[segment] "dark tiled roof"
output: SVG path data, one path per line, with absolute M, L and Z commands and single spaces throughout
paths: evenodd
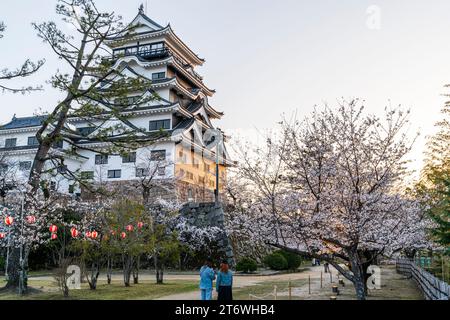
M 203 102 L 199 102 L 195 101 L 196 102 L 191 103 L 187 108 L 188 111 L 192 113 L 194 113 L 200 109 L 203 105 Z
M 147 15 L 143 14 L 141 14 L 143 18 L 152 24 L 156 26 L 161 29 L 165 28 L 164 27 L 157 23 L 153 20 L 148 17 Z
M 38 146 L 34 145 L 36 146 L 20 146 L 5 148 L 0 148 L 0 151 L 18 151 L 29 150 L 36 149 L 40 146 L 36 145 Z
M 187 129 L 188 128 L 195 122 L 195 119 L 193 118 L 188 118 L 183 120 L 174 127 L 173 130 Z
M 34 116 L 32 117 L 26 117 L 18 118 L 14 117 L 10 122 L 2 126 L 0 126 L 0 130 L 6 130 L 24 128 L 41 126 L 47 117 L 48 116 Z

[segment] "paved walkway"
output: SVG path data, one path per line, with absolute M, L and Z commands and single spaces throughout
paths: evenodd
M 238 289 L 243 288 L 254 286 L 268 281 L 274 282 L 278 281 L 282 282 L 283 281 L 287 282 L 291 281 L 308 279 L 310 275 L 312 279 L 318 277 L 320 283 L 320 272 L 323 271 L 323 267 L 311 267 L 304 271 L 299 273 L 294 273 L 273 275 L 267 276 L 237 275 L 234 278 L 234 289 Z M 195 291 L 193 292 L 185 293 L 166 296 L 158 299 L 159 300 L 200 300 L 199 291 Z M 216 292 L 214 291 L 213 295 L 213 299 L 215 299 Z M 194 279 L 198 281 L 198 275 Z

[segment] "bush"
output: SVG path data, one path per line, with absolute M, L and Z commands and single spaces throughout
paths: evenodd
M 287 270 L 288 268 L 288 263 L 285 257 L 282 255 L 278 253 L 274 253 L 269 255 L 265 258 L 265 263 L 270 269 L 279 271 L 280 270 Z
M 276 254 L 280 254 L 281 255 L 286 259 L 288 264 L 288 268 L 286 269 L 293 270 L 297 270 L 300 266 L 302 262 L 302 260 L 300 256 L 294 253 L 289 252 L 282 250 L 280 250 L 275 252 Z
M 237 271 L 241 271 L 245 273 L 253 272 L 257 270 L 257 264 L 253 259 L 247 258 L 243 258 L 237 263 L 236 268 Z

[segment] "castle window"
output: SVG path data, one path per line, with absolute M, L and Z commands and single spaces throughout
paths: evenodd
M 28 146 L 38 146 L 39 144 L 38 139 L 35 137 L 28 137 Z
M 17 138 L 10 138 L 5 140 L 5 148 L 11 148 L 16 147 L 17 143 Z
M 160 72 L 156 73 L 153 73 L 152 76 L 152 80 L 160 80 L 166 78 L 166 73 L 164 72 Z
M 166 174 L 166 168 L 164 167 L 158 167 L 157 172 L 159 176 L 165 176 Z
M 108 164 L 108 155 L 96 155 L 95 158 L 95 164 L 98 165 L 104 165 Z
M 166 159 L 166 151 L 164 150 L 156 150 L 151 152 L 151 161 L 165 161 Z
M 111 179 L 117 179 L 121 178 L 121 170 L 109 170 L 108 173 L 108 178 Z
M 86 137 L 88 136 L 95 131 L 95 127 L 82 127 L 77 129 L 80 135 L 84 136 L 82 137 Z
M 114 102 L 117 106 L 124 107 L 128 107 L 132 106 L 137 105 L 142 98 L 141 96 L 130 96 L 132 97 L 116 98 Z
M 151 44 L 151 50 L 160 51 L 158 50 L 163 50 L 164 48 L 164 43 L 162 42 L 158 43 L 155 43 Z
M 81 172 L 81 179 L 84 180 L 93 180 L 94 178 L 94 172 L 92 171 L 83 171 L 85 172 Z
M 136 177 L 147 177 L 149 174 L 149 170 L 144 168 L 136 168 Z
M 67 173 L 68 169 L 67 165 L 60 165 L 59 167 L 58 165 L 57 171 L 59 174 L 63 174 Z
M 19 163 L 19 169 L 22 171 L 27 171 L 31 169 L 32 163 L 31 161 L 24 161 Z
M 136 161 L 136 152 L 132 152 L 123 156 L 122 157 L 122 163 L 135 163 Z
M 131 48 L 127 48 L 125 51 L 125 55 L 135 55 L 137 52 L 137 47 L 129 47 Z
M 169 130 L 171 125 L 169 124 L 171 123 L 170 119 L 165 119 L 167 120 L 162 120 L 150 121 L 149 126 L 149 130 L 152 131 L 158 131 L 163 129 L 165 130 Z

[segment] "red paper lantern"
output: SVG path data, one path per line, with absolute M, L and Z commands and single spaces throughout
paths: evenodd
M 51 239 L 53 240 L 56 240 L 58 237 L 56 233 L 54 233 L 51 235 Z
M 91 234 L 91 238 L 94 239 L 96 239 L 98 236 L 98 232 L 97 231 L 93 231 Z
M 79 235 L 79 231 L 75 228 L 71 228 L 71 234 L 73 238 L 77 238 Z
M 51 225 L 49 229 L 51 233 L 56 233 L 58 229 L 59 228 L 55 225 Z
M 124 232 L 121 233 L 121 238 L 124 239 L 127 237 L 127 234 Z
M 87 238 L 90 238 L 92 236 L 92 232 L 88 231 L 85 233 L 85 234 Z
M 131 232 L 135 229 L 134 228 L 132 225 L 128 225 L 127 227 L 126 225 L 126 230 L 130 232 Z
M 33 215 L 29 215 L 31 216 L 27 216 L 26 219 L 29 224 L 33 224 L 36 223 L 36 217 Z
M 14 220 L 14 218 L 10 216 L 6 216 L 8 217 L 5 217 L 5 223 L 7 226 L 11 226 L 13 224 Z
M 139 228 L 137 229 L 142 229 L 144 227 L 144 223 L 142 222 L 138 222 L 137 227 Z
M 4 239 L 6 236 L 6 234 L 4 233 L 0 233 L 0 239 Z

